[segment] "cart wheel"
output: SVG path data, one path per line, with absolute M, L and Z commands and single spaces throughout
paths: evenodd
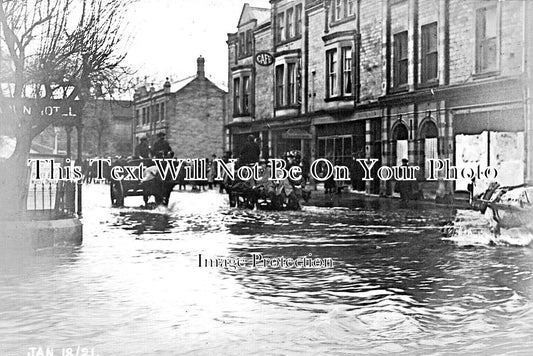
M 124 204 L 124 190 L 123 185 L 121 181 L 112 181 L 110 185 L 110 188 L 111 202 L 113 206 L 123 206 Z

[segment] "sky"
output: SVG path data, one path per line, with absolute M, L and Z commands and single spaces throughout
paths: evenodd
M 127 15 L 127 33 L 130 37 L 125 64 L 136 70 L 140 80 L 144 82 L 144 77 L 148 76 L 148 83 L 154 82 L 156 89 L 164 83 L 166 77 L 171 77 L 173 82 L 196 74 L 196 60 L 201 54 L 205 59 L 205 66 L 206 76 L 216 83 L 225 85 L 227 81 L 227 34 L 236 32 L 239 18 L 245 2 L 253 6 L 270 8 L 269 0 L 140 0 L 131 6 Z

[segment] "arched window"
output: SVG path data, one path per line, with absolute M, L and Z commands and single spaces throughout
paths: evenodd
M 402 123 L 398 123 L 394 128 L 392 134 L 393 146 L 394 160 L 396 163 L 396 165 L 401 165 L 402 158 L 408 159 L 408 128 Z
M 419 136 L 421 140 L 421 155 L 423 159 L 425 176 L 428 177 L 429 175 L 429 159 L 438 159 L 438 130 L 436 125 L 431 119 L 426 119 L 422 124 Z

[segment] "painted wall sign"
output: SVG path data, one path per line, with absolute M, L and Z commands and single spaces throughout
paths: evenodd
M 256 63 L 262 66 L 269 66 L 273 64 L 274 62 L 274 58 L 270 53 L 266 52 L 260 52 L 255 55 L 255 59 Z

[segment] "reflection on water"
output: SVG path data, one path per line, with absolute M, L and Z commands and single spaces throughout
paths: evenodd
M 27 256 L 12 256 L 1 261 L 0 284 L 0 354 L 25 355 L 31 346 L 69 347 L 79 345 L 95 348 L 100 355 L 160 355 L 229 353 L 238 349 L 257 354 L 279 353 L 388 354 L 392 353 L 441 354 L 525 354 L 533 348 L 533 253 L 528 246 L 492 245 L 481 240 L 468 243 L 467 231 L 481 231 L 483 227 L 473 212 L 400 207 L 388 202 L 351 202 L 343 208 L 307 207 L 297 212 L 244 211 L 227 208 L 225 198 L 215 193 L 174 193 L 170 209 L 144 210 L 140 199 L 127 198 L 128 209 L 109 209 L 106 187 L 92 186 L 86 200 L 83 246 L 40 251 Z M 208 257 L 249 257 L 253 252 L 272 257 L 294 258 L 310 255 L 334 260 L 334 269 L 261 269 L 245 268 L 234 271 L 218 268 L 198 268 L 198 254 Z

